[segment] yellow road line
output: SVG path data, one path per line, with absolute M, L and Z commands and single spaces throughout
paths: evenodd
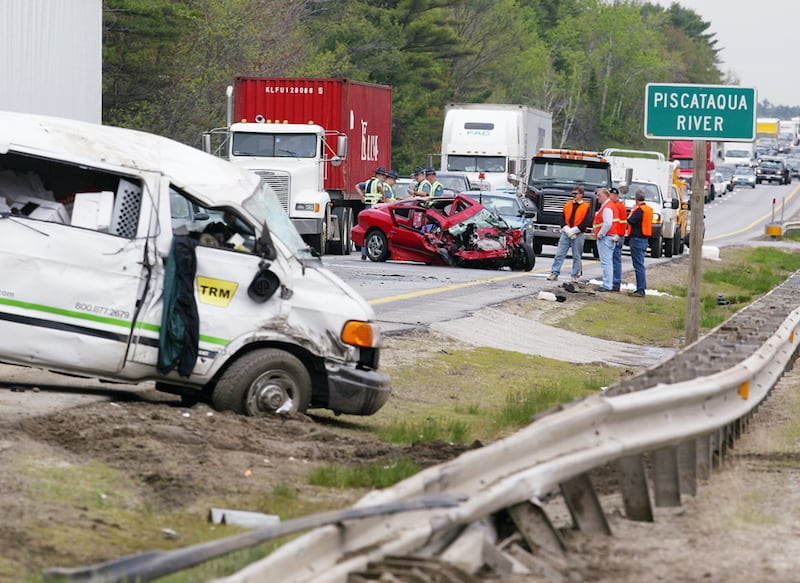
M 759 223 L 772 217 L 773 213 L 777 213 L 782 210 L 786 202 L 793 198 L 800 190 L 800 185 L 797 185 L 789 195 L 778 204 L 774 210 L 767 213 L 756 219 L 748 225 L 739 230 L 711 237 L 705 239 L 705 241 L 711 241 L 743 233 L 751 229 Z
M 531 277 L 537 274 L 550 273 L 550 269 L 539 269 L 539 270 L 528 272 L 517 272 L 512 274 L 455 284 L 422 290 L 380 298 L 368 300 L 368 303 L 372 305 L 382 304 L 397 301 L 417 298 L 480 285 L 488 284 L 526 277 Z M 582 260 L 586 264 L 596 263 L 596 260 Z

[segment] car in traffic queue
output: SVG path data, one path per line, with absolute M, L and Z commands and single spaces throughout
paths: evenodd
M 721 196 L 725 194 L 729 191 L 728 187 L 728 183 L 725 179 L 723 173 L 719 171 L 710 171 L 710 184 L 709 188 L 713 190 L 714 197 Z
M 475 190 L 464 193 L 496 213 L 512 227 L 521 229 L 523 236 L 523 242 L 533 247 L 535 232 L 535 223 L 537 215 L 537 211 L 531 200 L 526 197 L 521 197 L 516 194 L 503 191 L 485 191 Z
M 716 167 L 716 171 L 721 174 L 724 184 L 726 192 L 730 192 L 734 189 L 733 180 L 732 182 L 735 166 L 736 165 L 728 164 L 718 164 Z
M 390 260 L 422 262 L 428 264 L 490 269 L 509 268 L 516 271 L 530 271 L 534 267 L 535 257 L 532 247 L 524 242 L 522 230 L 511 226 L 500 216 L 471 197 L 459 194 L 451 197 L 413 197 L 374 206 L 359 213 L 358 223 L 352 230 L 352 241 L 359 246 L 366 246 L 366 255 L 371 261 L 380 262 Z
M 776 157 L 762 157 L 758 162 L 756 169 L 756 184 L 764 182 L 783 184 L 789 184 L 791 181 L 791 174 L 783 159 Z
M 755 168 L 749 165 L 738 165 L 734 168 L 734 172 L 731 180 L 734 187 L 739 186 L 748 186 L 755 189 L 757 182 Z

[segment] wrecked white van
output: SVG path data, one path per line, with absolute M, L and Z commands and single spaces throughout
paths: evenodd
M 0 112 L 0 361 L 124 383 L 155 380 L 158 389 L 180 395 L 188 402 L 207 400 L 216 408 L 252 415 L 322 408 L 345 414 L 369 415 L 381 408 L 391 392 L 388 376 L 378 371 L 380 335 L 371 306 L 313 256 L 288 219 L 272 189 L 253 173 L 177 142 L 141 132 L 62 119 Z

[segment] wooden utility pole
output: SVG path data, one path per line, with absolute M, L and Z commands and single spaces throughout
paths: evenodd
M 697 340 L 699 335 L 702 265 L 702 249 L 704 234 L 704 207 L 705 187 L 707 144 L 707 140 L 695 140 L 693 151 L 693 170 L 691 202 L 691 228 L 689 241 L 690 251 L 690 263 L 688 281 L 685 339 L 686 346 Z

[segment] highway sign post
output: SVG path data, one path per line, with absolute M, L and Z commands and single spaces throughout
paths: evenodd
M 694 140 L 693 175 L 691 201 L 690 262 L 685 337 L 686 346 L 699 339 L 701 265 L 704 224 L 704 198 L 706 167 L 706 140 L 752 142 L 756 136 L 756 117 L 757 93 L 755 88 L 735 86 L 651 83 L 646 86 L 645 99 L 644 134 L 648 139 Z
M 698 139 L 724 141 L 754 141 L 756 134 L 756 119 L 757 93 L 755 88 L 735 86 L 649 83 L 646 87 L 644 136 L 651 139 Z

